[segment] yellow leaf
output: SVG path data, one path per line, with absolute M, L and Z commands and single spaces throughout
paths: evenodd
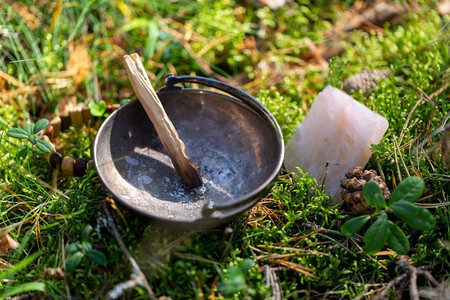
M 78 86 L 87 76 L 89 72 L 90 64 L 89 56 L 86 44 L 84 38 L 74 42 L 69 43 L 69 51 L 68 72 L 72 75 L 75 85 Z
M 62 11 L 63 2 L 62 0 L 58 0 L 56 7 L 52 15 L 52 21 L 50 27 L 50 29 L 53 29 Z
M 125 5 L 124 1 L 118 1 L 117 6 L 122 13 L 127 19 L 132 20 L 134 18 L 130 10 L 126 4 Z

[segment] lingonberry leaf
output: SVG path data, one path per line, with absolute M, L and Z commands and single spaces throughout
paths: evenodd
M 71 271 L 73 270 L 78 266 L 82 259 L 84 255 L 81 251 L 77 251 L 70 256 L 69 259 L 67 259 L 65 267 L 66 271 Z
M 405 254 L 409 251 L 410 247 L 409 241 L 408 240 L 405 234 L 402 229 L 392 222 L 388 220 L 388 228 L 387 243 L 390 248 L 399 254 Z
M 401 182 L 393 192 L 389 201 L 389 206 L 399 201 L 406 201 L 414 203 L 421 197 L 424 191 L 425 187 L 424 182 L 419 178 L 415 176 L 407 178 Z
M 104 253 L 100 251 L 93 249 L 90 250 L 92 251 L 87 252 L 87 256 L 95 263 L 99 265 L 105 265 L 106 261 L 106 257 Z
M 370 255 L 375 253 L 382 249 L 387 238 L 387 234 L 388 222 L 387 216 L 384 211 L 378 218 L 368 229 L 364 235 L 364 239 L 365 245 L 364 249 L 366 254 Z
M 33 134 L 31 134 L 30 136 L 29 134 L 28 140 L 34 145 L 35 145 L 37 141 L 37 137 Z
M 251 269 L 253 264 L 253 260 L 249 258 L 245 258 L 247 259 L 244 259 L 241 265 L 241 268 L 244 274 L 247 274 L 250 269 Z
M 93 250 L 92 247 L 91 243 L 87 242 L 82 242 L 81 244 L 81 248 L 83 249 L 85 253 L 88 253 Z
M 28 132 L 21 128 L 12 128 L 7 131 L 7 135 L 10 137 L 18 139 L 28 139 L 29 135 Z
M 50 122 L 46 119 L 41 119 L 39 120 L 35 123 L 35 124 L 33 132 L 35 134 L 44 129 L 49 123 Z
M 404 222 L 412 227 L 422 230 L 429 230 L 435 227 L 435 220 L 432 214 L 427 210 L 423 208 L 419 207 L 412 203 L 407 201 L 398 201 L 390 205 L 393 213 Z
M 86 225 L 82 233 L 82 237 L 81 235 L 82 241 L 87 241 L 89 236 L 93 229 L 94 228 L 90 225 Z
M 45 154 L 50 153 L 53 151 L 53 146 L 48 142 L 44 140 L 38 140 L 35 145 L 36 146 L 35 151 L 36 153 L 41 155 Z
M 364 198 L 368 204 L 374 207 L 379 211 L 381 208 L 385 208 L 386 206 L 386 202 L 384 198 L 380 188 L 376 182 L 371 180 L 365 184 L 363 188 L 363 192 Z
M 370 216 L 366 215 L 362 215 L 364 216 L 360 216 L 350 219 L 345 222 L 341 228 L 342 233 L 343 233 L 348 236 L 349 236 L 359 231 L 367 222 L 370 218 Z
M 16 155 L 16 159 L 18 159 L 25 158 L 27 155 L 30 149 L 30 146 L 28 144 L 24 144 L 17 153 Z
M 25 131 L 26 132 L 27 132 L 29 136 L 33 135 L 34 133 L 35 124 L 31 123 L 27 124 L 25 124 L 23 128 Z
M 228 295 L 230 295 L 239 291 L 240 291 L 246 287 L 246 283 L 244 274 L 242 272 L 241 268 L 240 268 L 236 266 L 230 266 L 227 270 L 226 279 L 218 285 L 218 288 L 221 294 Z
M 66 247 L 65 252 L 69 254 L 72 254 L 81 250 L 81 247 L 79 242 L 75 242 L 70 244 Z

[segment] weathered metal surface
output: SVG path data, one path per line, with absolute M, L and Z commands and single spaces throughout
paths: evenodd
M 258 112 L 233 97 L 209 91 L 196 89 L 167 89 L 157 93 L 168 115 L 186 146 L 186 152 L 199 169 L 205 186 L 195 191 L 187 189 L 177 174 L 152 125 L 139 102 L 133 101 L 120 108 L 105 121 L 98 133 L 94 148 L 94 156 L 99 175 L 105 185 L 122 204 L 146 216 L 173 224 L 182 226 L 186 229 L 195 228 L 209 228 L 227 221 L 248 209 L 257 202 L 270 182 L 277 176 L 283 159 L 283 142 L 278 125 L 273 123 L 272 116 L 264 117 L 264 113 Z

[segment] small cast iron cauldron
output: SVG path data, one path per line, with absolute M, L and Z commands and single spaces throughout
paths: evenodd
M 252 207 L 263 195 L 280 170 L 284 154 L 284 142 L 279 126 L 269 111 L 257 100 L 241 90 L 216 80 L 194 76 L 176 76 L 169 74 L 165 79 L 165 86 L 157 93 L 168 115 L 186 146 L 186 153 L 198 168 L 203 178 L 204 186 L 194 191 L 188 189 L 177 174 L 141 104 L 136 99 L 121 107 L 107 118 L 99 130 L 94 144 L 94 157 L 99 176 L 105 185 L 118 201 L 127 207 L 146 216 L 183 229 L 207 229 L 228 221 Z M 229 95 L 202 89 L 182 88 L 178 83 L 184 82 L 194 83 L 215 88 Z

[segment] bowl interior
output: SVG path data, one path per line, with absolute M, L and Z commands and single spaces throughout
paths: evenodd
M 130 208 L 151 217 L 167 221 L 190 222 L 221 218 L 226 219 L 240 213 L 254 204 L 264 189 L 274 178 L 279 170 L 283 156 L 275 128 L 272 124 L 236 99 L 222 94 L 203 90 L 185 89 L 157 92 L 168 115 L 186 146 L 186 153 L 199 169 L 205 186 L 196 192 L 186 188 L 177 174 L 141 104 L 135 100 L 120 108 L 109 117 L 102 126 L 97 136 L 94 153 L 96 165 L 101 179 L 118 200 Z M 225 207 L 245 200 L 245 205 L 210 211 L 206 207 Z

